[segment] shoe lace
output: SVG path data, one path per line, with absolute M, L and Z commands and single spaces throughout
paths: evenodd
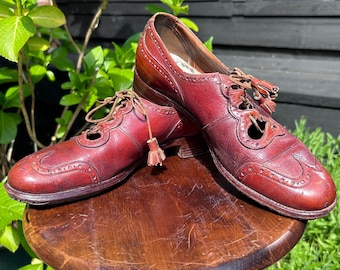
M 245 107 L 250 108 L 252 107 L 251 103 L 246 94 L 246 90 L 253 90 L 253 97 L 266 112 L 270 114 L 274 112 L 276 104 L 274 100 L 276 99 L 278 95 L 279 87 L 267 81 L 256 78 L 253 75 L 247 74 L 240 69 L 236 67 L 229 75 L 229 79 L 244 89 L 244 94 L 242 98 Z M 263 134 L 264 130 L 260 128 L 258 123 L 255 118 L 251 114 L 250 118 L 252 122 L 258 130 Z
M 166 157 L 164 152 L 159 146 L 157 139 L 153 136 L 150 121 L 147 110 L 142 100 L 137 93 L 132 90 L 125 89 L 127 90 L 117 91 L 114 96 L 105 98 L 103 101 L 98 101 L 99 105 L 89 111 L 85 117 L 85 120 L 90 123 L 97 124 L 92 127 L 92 132 L 96 132 L 100 127 L 100 123 L 106 122 L 115 119 L 115 115 L 117 111 L 123 108 L 130 102 L 134 109 L 138 112 L 145 117 L 146 123 L 147 125 L 149 138 L 147 142 L 149 149 L 148 157 L 147 162 L 148 166 L 155 166 L 159 165 L 161 166 Z M 111 106 L 109 113 L 103 117 L 98 119 L 94 119 L 93 116 L 97 111 L 104 107 L 109 105 Z
M 273 113 L 275 110 L 275 104 L 274 100 L 276 99 L 278 95 L 279 87 L 267 81 L 256 78 L 253 76 L 244 72 L 238 68 L 234 68 L 230 75 L 230 79 L 235 83 L 246 90 L 253 90 L 253 98 L 259 102 L 261 107 L 262 107 L 269 113 Z

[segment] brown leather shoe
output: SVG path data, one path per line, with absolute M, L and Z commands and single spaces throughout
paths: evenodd
M 157 13 L 149 20 L 141 37 L 137 51 L 134 88 L 142 96 L 159 104 L 173 106 L 195 122 L 201 127 L 215 163 L 219 170 L 229 182 L 245 194 L 262 204 L 278 212 L 291 217 L 303 219 L 314 219 L 325 215 L 336 205 L 336 195 L 334 182 L 329 174 L 306 147 L 306 146 L 269 116 L 274 109 L 278 88 L 270 83 L 245 74 L 239 69 L 231 70 L 215 57 L 189 29 L 174 16 L 163 13 Z M 253 91 L 253 98 L 248 94 L 246 90 Z
M 91 120 L 92 110 L 87 116 L 88 121 L 97 122 L 93 127 L 85 131 L 81 135 L 64 142 L 51 146 L 25 157 L 16 163 L 10 171 L 5 186 L 9 195 L 15 199 L 31 204 L 39 205 L 60 203 L 67 201 L 72 201 L 89 196 L 104 190 L 122 181 L 145 159 L 143 158 L 148 151 L 148 143 L 150 150 L 148 160 L 148 165 L 156 165 L 161 164 L 165 157 L 164 152 L 158 147 L 157 138 L 163 147 L 179 146 L 179 155 L 184 158 L 198 154 L 203 141 L 198 142 L 199 147 L 193 150 L 194 140 L 192 136 L 197 136 L 200 131 L 194 124 L 178 114 L 176 110 L 170 107 L 160 106 L 138 97 L 133 91 L 126 91 L 118 92 L 114 98 L 105 100 L 103 104 L 95 109 L 108 105 L 112 105 L 111 112 L 104 118 L 100 120 Z

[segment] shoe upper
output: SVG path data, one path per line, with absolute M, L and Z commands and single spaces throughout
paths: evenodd
M 336 199 L 335 185 L 330 175 L 302 142 L 290 133 L 269 115 L 275 110 L 275 99 L 279 88 L 270 83 L 245 74 L 239 68 L 231 69 L 218 60 L 189 29 L 174 16 L 160 12 L 151 18 L 146 25 L 138 46 L 136 61 L 135 77 L 148 85 L 147 89 L 140 88 L 136 81 L 136 91 L 141 95 L 160 104 L 173 105 L 188 117 L 198 122 L 203 131 L 215 162 L 221 173 L 237 188 L 257 201 L 284 214 L 301 218 L 315 218 L 326 214 L 334 207 Z M 253 97 L 247 92 L 253 92 Z
M 192 136 L 199 132 L 198 128 L 192 123 L 177 113 L 174 108 L 154 104 L 144 99 L 125 98 L 120 92 L 122 101 L 115 107 L 105 119 L 94 121 L 95 125 L 67 141 L 47 147 L 20 160 L 13 166 L 8 175 L 7 190 L 15 199 L 30 201 L 30 196 L 42 194 L 46 201 L 46 194 L 55 194 L 55 200 L 63 199 L 71 199 L 78 196 L 83 196 L 88 193 L 113 185 L 125 179 L 128 174 L 138 165 L 140 160 L 149 151 L 147 142 L 150 138 L 149 125 L 152 130 L 152 134 L 162 145 L 181 137 Z M 56 193 L 64 193 L 58 197 Z M 33 197 L 37 201 L 40 197 Z

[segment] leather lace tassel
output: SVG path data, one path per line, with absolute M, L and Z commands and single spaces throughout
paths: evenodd
M 162 162 L 165 160 L 166 156 L 164 152 L 159 146 L 157 139 L 154 137 L 150 139 L 147 142 L 149 149 L 150 150 L 148 154 L 147 165 L 150 166 L 155 166 L 159 165 L 162 166 Z

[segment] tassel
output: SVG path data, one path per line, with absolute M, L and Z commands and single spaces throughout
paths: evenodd
M 274 112 L 275 112 L 276 103 L 273 101 L 269 99 L 271 98 L 265 98 L 261 96 L 260 100 L 259 98 L 258 100 L 260 105 L 267 113 L 272 114 Z
M 147 142 L 150 150 L 148 154 L 147 165 L 150 166 L 155 166 L 159 165 L 162 166 L 162 162 L 164 161 L 166 157 L 164 152 L 159 146 L 157 139 L 154 137 L 150 139 Z

